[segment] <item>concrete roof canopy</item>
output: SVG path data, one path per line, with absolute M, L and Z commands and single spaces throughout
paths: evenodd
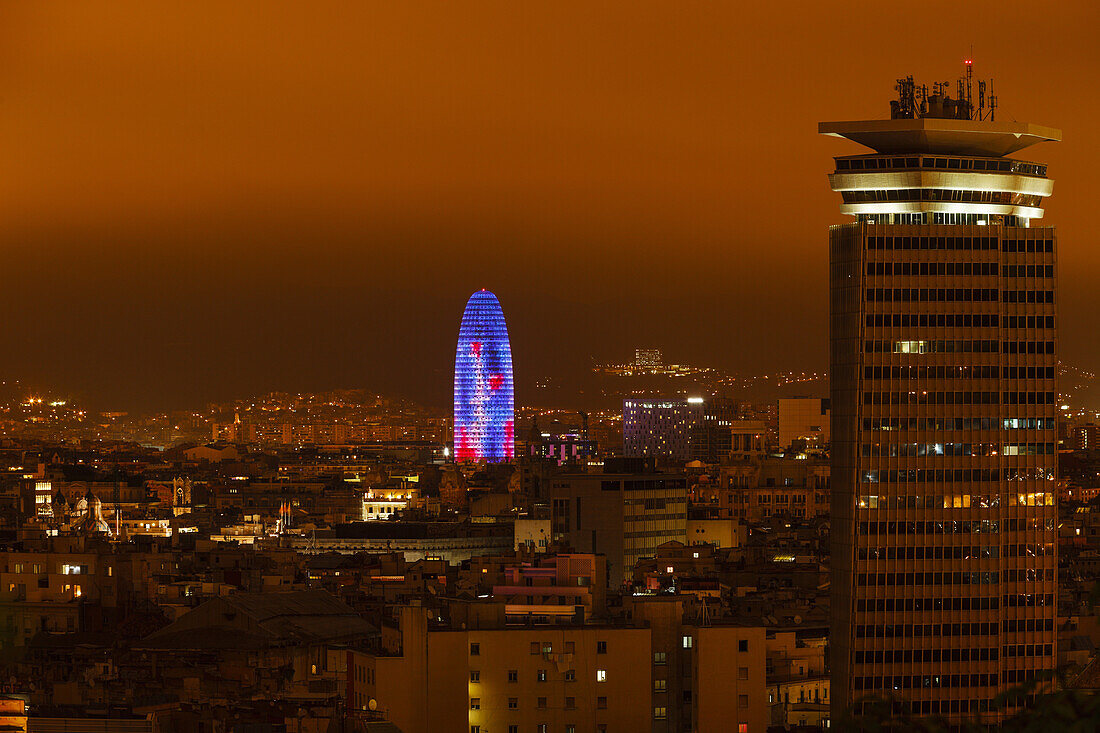
M 1062 134 L 1060 130 L 1031 123 L 997 122 L 924 117 L 913 119 L 903 119 L 821 122 L 818 127 L 819 134 L 849 139 L 883 154 L 937 153 L 947 155 L 1002 157 L 1043 141 L 1060 141 Z

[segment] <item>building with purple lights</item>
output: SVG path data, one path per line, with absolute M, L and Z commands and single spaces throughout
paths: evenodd
M 514 394 L 512 361 L 507 328 L 499 301 L 493 293 L 483 289 L 469 297 L 461 322 L 455 362 L 454 389 L 454 457 L 457 462 L 496 462 L 513 460 L 514 454 Z

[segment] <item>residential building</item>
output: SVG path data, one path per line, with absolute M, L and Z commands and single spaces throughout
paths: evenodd
M 697 489 L 698 504 L 719 518 L 759 521 L 777 515 L 808 519 L 828 515 L 830 504 L 830 468 L 828 463 L 820 459 L 769 458 L 723 466 L 716 486 Z
M 671 540 L 687 543 L 687 479 L 683 474 L 655 473 L 628 474 L 598 473 L 559 474 L 553 477 L 550 484 L 553 540 L 563 540 L 577 552 L 605 555 L 607 560 L 608 584 L 613 588 L 621 585 L 639 559 L 653 555 L 658 546 Z
M 623 437 L 624 455 L 628 457 L 656 457 L 686 462 L 696 460 L 708 463 L 716 463 L 728 459 L 731 453 L 746 454 L 760 454 L 764 450 L 766 427 L 762 422 L 742 419 L 737 403 L 727 399 L 693 397 L 685 399 L 626 399 L 623 404 Z
M 1074 450 L 1087 450 L 1100 448 L 1100 425 L 1090 423 L 1083 425 L 1076 425 L 1071 428 L 1071 443 L 1070 447 Z
M 768 726 L 768 710 L 765 700 L 765 632 L 763 627 L 737 624 L 700 615 L 693 619 L 685 607 L 685 597 L 677 595 L 639 596 L 624 597 L 624 607 L 633 619 L 647 623 L 651 634 L 652 705 L 654 714 L 650 731 L 657 733 L 736 731 L 740 733 L 764 733 Z
M 641 457 L 658 456 L 680 461 L 690 460 L 690 445 L 691 427 L 694 421 L 694 410 L 687 400 L 648 400 L 628 399 L 623 401 L 623 443 L 624 455 L 628 457 Z
M 829 444 L 830 434 L 830 408 L 828 399 L 804 397 L 782 398 L 778 400 L 778 429 L 779 447 L 783 449 L 790 448 L 796 441 L 800 441 L 808 448 L 823 448 Z
M 633 366 L 640 371 L 656 371 L 660 370 L 664 367 L 663 360 L 663 356 L 661 350 L 652 348 L 636 348 Z
M 798 626 L 770 628 L 766 632 L 768 702 L 771 724 L 784 727 L 805 726 L 828 727 L 829 713 L 829 680 L 827 664 L 828 628 L 824 626 Z
M 648 729 L 656 711 L 648 704 L 652 685 L 650 631 L 642 626 L 598 625 L 506 626 L 497 619 L 470 617 L 464 629 L 455 624 L 437 624 L 425 608 L 411 605 L 400 610 L 399 629 L 384 630 L 381 653 L 348 651 L 348 707 L 358 709 L 376 708 L 405 733 L 429 733 L 435 731 L 528 731 L 577 733 L 596 731 L 631 733 Z

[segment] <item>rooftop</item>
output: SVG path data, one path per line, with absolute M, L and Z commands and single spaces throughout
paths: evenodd
M 271 645 L 313 643 L 339 640 L 375 634 L 377 630 L 342 601 L 322 590 L 289 592 L 237 593 L 213 599 L 148 637 L 144 645 L 156 648 L 207 649 L 252 649 Z M 238 620 L 237 613 L 247 618 Z

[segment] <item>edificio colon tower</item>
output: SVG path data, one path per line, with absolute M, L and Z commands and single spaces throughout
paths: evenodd
M 837 157 L 829 184 L 843 196 L 841 211 L 857 220 L 830 228 L 830 325 L 832 420 L 832 687 L 834 719 L 866 697 L 889 698 L 912 714 L 994 720 L 1015 710 L 995 709 L 994 696 L 1056 666 L 1056 363 L 1055 230 L 1041 224 L 1043 199 L 1053 192 L 1045 165 L 1007 157 L 1038 142 L 1060 140 L 1060 131 L 1033 124 L 995 121 L 995 101 L 982 81 L 974 91 L 968 69 L 952 97 L 946 83 L 919 88 L 910 77 L 899 81 L 889 120 L 820 123 L 819 132 L 861 144 L 874 152 Z

